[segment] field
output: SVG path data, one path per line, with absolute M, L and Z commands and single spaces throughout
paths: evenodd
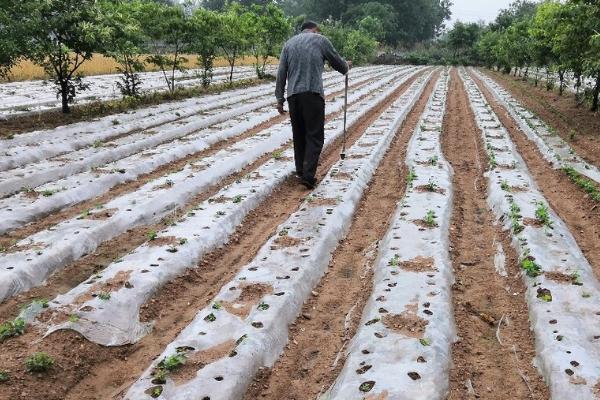
M 82 65 L 80 73 L 85 76 L 91 76 L 111 74 L 118 74 L 118 65 L 113 58 L 104 56 L 100 54 L 96 54 L 92 59 Z M 31 61 L 26 60 L 21 62 L 12 69 L 10 75 L 11 80 L 16 81 L 21 81 L 39 79 L 47 79 L 47 76 L 42 68 L 32 63 Z M 187 61 L 183 66 L 188 69 L 193 69 L 198 67 L 198 57 L 194 55 L 185 55 Z M 242 57 L 235 63 L 240 66 L 251 66 L 256 60 L 252 57 Z M 214 67 L 228 67 L 227 60 L 221 57 L 215 60 Z M 158 71 L 157 67 L 146 63 L 145 68 L 145 72 L 153 72 Z M 275 63 L 278 61 L 271 58 L 270 63 Z
M 314 191 L 303 188 L 295 176 L 290 121 L 273 109 L 274 82 L 139 109 L 46 130 L 20 133 L 0 142 L 0 399 L 55 400 L 127 399 L 271 400 L 600 399 L 600 190 L 600 161 L 597 142 L 598 116 L 557 100 L 557 95 L 485 69 L 384 65 L 354 68 L 349 77 L 347 157 L 342 161 L 344 77 L 329 71 L 323 76 L 327 101 L 325 146 Z

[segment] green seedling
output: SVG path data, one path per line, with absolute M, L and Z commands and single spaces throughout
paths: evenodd
M 282 158 L 283 154 L 283 152 L 281 151 L 276 151 L 272 153 L 272 155 L 273 159 L 278 160 Z
M 163 391 L 163 387 L 161 386 L 156 386 L 152 388 L 150 392 L 150 395 L 152 398 L 156 398 L 160 397 Z
M 93 147 L 96 148 L 98 148 L 102 147 L 103 143 L 101 140 L 97 140 L 93 143 Z
M 43 196 L 45 197 L 49 197 L 55 194 L 55 191 L 51 190 L 44 190 L 42 193 Z
M 489 151 L 488 154 L 489 164 L 491 169 L 495 169 L 497 167 L 497 163 L 495 155 L 495 153 L 491 151 Z
M 242 195 L 238 195 L 233 198 L 233 203 L 236 204 L 241 203 L 243 199 L 243 196 Z
M 115 119 L 111 121 L 114 126 L 118 125 L 121 123 L 117 120 Z
M 26 370 L 29 372 L 45 372 L 49 370 L 53 366 L 55 362 L 53 358 L 46 353 L 42 352 L 37 352 L 28 357 L 25 362 Z
M 180 240 L 179 238 L 179 243 L 180 245 L 184 245 L 189 241 L 185 238 L 182 238 Z
M 543 225 L 549 228 L 552 228 L 552 222 L 550 218 L 549 209 L 547 205 L 542 202 L 539 202 L 536 209 L 535 214 L 537 221 L 541 223 Z
M 37 299 L 33 300 L 30 306 L 38 305 L 42 307 L 40 308 L 47 308 L 49 307 L 49 303 L 47 299 L 41 298 L 42 299 Z
M 23 335 L 25 331 L 26 323 L 23 318 L 17 318 L 12 321 L 6 321 L 0 325 L 0 342 L 1 342 L 8 338 Z
M 580 274 L 579 271 L 572 272 L 570 276 L 572 284 L 578 286 L 582 286 L 583 284 L 583 282 Z
M 539 288 L 537 290 L 537 298 L 541 299 L 543 301 L 548 302 L 552 302 L 552 295 L 550 290 L 549 289 Z
M 112 295 L 108 292 L 99 292 L 97 295 L 98 298 L 104 301 L 106 301 L 110 300 L 111 296 Z
M 287 229 L 283 229 L 277 234 L 281 237 L 283 237 L 288 236 L 288 232 L 289 233 Z
M 222 308 L 223 307 L 221 302 L 219 301 L 215 301 L 212 306 L 213 309 L 217 310 L 221 310 Z
M 513 233 L 518 234 L 522 232 L 524 228 L 522 224 L 521 226 L 520 220 L 522 217 L 520 213 L 521 211 L 520 207 L 515 203 L 513 201 L 511 204 L 509 216 L 511 221 L 511 225 Z
M 509 192 L 511 191 L 510 186 L 507 180 L 503 180 L 501 183 L 501 189 L 505 191 Z
M 589 194 L 592 199 L 597 202 L 600 202 L 600 191 L 594 182 L 590 180 L 585 178 L 580 174 L 572 167 L 563 167 L 562 170 L 566 173 L 570 180 L 582 189 Z
M 429 164 L 432 166 L 437 166 L 438 162 L 438 157 L 437 155 L 432 157 L 429 160 Z
M 262 311 L 266 311 L 270 306 L 266 303 L 262 302 L 258 305 L 258 309 Z
M 148 240 L 152 241 L 156 239 L 158 237 L 158 233 L 156 231 L 152 230 L 153 231 L 149 231 L 146 235 L 148 239 Z
M 432 210 L 428 210 L 424 219 L 425 224 L 430 227 L 434 227 L 436 224 L 436 219 L 437 217 L 434 211 Z
M 375 382 L 373 381 L 366 381 L 368 382 L 363 382 L 359 387 L 359 389 L 360 391 L 365 393 L 371 391 L 375 384 Z
M 400 256 L 397 254 L 395 254 L 391 259 L 389 262 L 389 265 L 394 267 L 399 265 L 400 263 Z
M 526 271 L 526 275 L 530 277 L 536 277 L 540 275 L 541 273 L 541 268 L 535 261 L 528 257 L 521 261 L 521 265 L 522 269 Z
M 9 373 L 6 371 L 0 371 L 0 382 L 7 382 L 10 378 Z
M 425 186 L 426 190 L 430 192 L 434 192 L 437 191 L 438 187 L 437 183 L 430 178 L 428 182 Z
M 216 321 L 216 316 L 212 313 L 209 314 L 203 319 L 208 322 L 212 322 Z
M 407 182 L 409 187 L 412 188 L 414 182 L 417 178 L 416 172 L 415 172 L 414 168 L 411 168 L 409 171 L 407 178 Z
M 80 317 L 75 314 L 70 314 L 68 318 L 69 322 L 73 323 L 77 323 L 80 319 Z
M 430 340 L 426 338 L 421 338 L 419 341 L 421 345 L 426 346 L 430 346 L 431 344 Z
M 227 214 L 223 211 L 219 211 L 215 214 L 218 216 L 223 216 Z
M 158 367 L 166 371 L 171 372 L 175 370 L 181 366 L 185 364 L 187 358 L 185 354 L 179 353 L 180 354 L 175 354 L 165 358 L 160 362 L 159 361 Z
M 166 251 L 170 253 L 177 253 L 178 251 L 177 247 L 174 245 L 173 245 L 169 247 Z

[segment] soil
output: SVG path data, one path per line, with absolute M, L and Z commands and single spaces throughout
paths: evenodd
M 494 226 L 494 218 L 486 203 L 487 181 L 483 174 L 488 166 L 480 133 L 471 110 L 466 92 L 456 71 L 453 70 L 442 134 L 442 146 L 444 153 L 454 170 L 453 185 L 455 194 L 450 232 L 450 252 L 455 278 L 452 295 L 458 340 L 452 347 L 453 365 L 450 372 L 450 389 L 449 400 L 461 400 L 481 398 L 490 399 L 549 399 L 548 389 L 532 363 L 535 352 L 535 342 L 529 326 L 527 305 L 524 296 L 525 288 L 520 276 L 517 256 L 510 246 L 509 238 L 499 228 Z M 496 242 L 501 242 L 506 253 L 508 277 L 504 278 L 495 272 L 494 258 Z M 501 338 L 501 343 L 496 336 L 497 331 Z
M 16 399 L 75 400 L 107 399 L 120 396 L 143 371 L 152 359 L 156 358 L 168 343 L 195 317 L 196 311 L 205 307 L 223 285 L 232 279 L 241 268 L 252 260 L 260 248 L 306 197 L 308 191 L 291 178 L 276 189 L 268 199 L 248 216 L 231 237 L 229 243 L 205 256 L 200 265 L 164 286 L 142 308 L 142 321 L 154 320 L 155 324 L 153 331 L 135 345 L 108 348 L 92 344 L 73 331 L 58 331 L 40 341 L 38 331 L 30 328 L 23 336 L 5 341 L 3 345 L 5 355 L 0 362 L 0 369 L 9 370 L 13 378 L 0 395 Z M 150 229 L 158 232 L 167 225 L 167 221 L 154 225 L 132 230 L 105 244 L 85 262 L 85 257 L 77 263 L 83 271 L 73 268 L 76 263 L 50 278 L 47 286 L 35 289 L 9 301 L 0 308 L 0 314 L 3 318 L 17 311 L 19 302 L 44 293 L 44 297 L 51 298 L 60 291 L 64 291 L 87 278 L 97 265 L 93 260 L 101 254 L 107 263 L 131 250 L 147 240 L 146 234 Z M 43 379 L 23 372 L 23 356 L 35 351 L 45 351 L 56 359 L 56 366 L 49 376 Z M 417 77 L 415 76 L 399 87 L 395 92 L 349 130 L 348 143 L 352 146 L 364 131 Z M 318 176 L 321 180 L 330 167 L 338 160 L 342 142 L 341 137 L 323 152 Z M 212 196 L 216 190 L 246 175 L 271 156 L 257 161 L 240 173 L 227 178 L 200 196 Z M 171 219 L 185 214 L 185 209 L 175 213 Z M 201 199 L 195 198 L 189 204 L 196 204 Z M 68 275 L 68 271 L 75 272 L 76 278 Z M 114 257 L 108 260 L 105 251 Z
M 403 162 L 408 142 L 415 128 L 436 80 L 434 75 L 421 98 L 400 129 L 390 148 L 375 174 L 360 203 L 348 234 L 335 252 L 326 274 L 303 307 L 300 318 L 290 327 L 289 341 L 284 353 L 272 369 L 261 369 L 243 399 L 250 400 L 260 399 L 287 400 L 314 399 L 318 393 L 323 392 L 333 383 L 344 364 L 343 350 L 358 328 L 363 308 L 370 294 L 372 286 L 372 264 L 375 260 L 378 243 L 387 230 L 398 201 L 402 198 L 406 188 L 406 178 L 408 171 Z
M 385 315 L 382 322 L 387 328 L 400 333 L 406 336 L 420 339 L 423 338 L 428 321 L 418 316 L 413 312 L 407 310 L 398 315 Z
M 434 271 L 434 262 L 433 258 L 417 257 L 408 261 L 400 262 L 399 267 L 404 270 L 413 272 L 417 272 Z
M 600 278 L 600 206 L 595 202 L 581 189 L 570 180 L 565 173 L 559 170 L 555 170 L 543 157 L 535 144 L 528 140 L 524 133 L 519 129 L 518 125 L 501 105 L 493 100 L 491 95 L 474 76 L 472 76 L 502 123 L 508 131 L 520 154 L 523 158 L 531 174 L 550 206 L 566 224 L 591 266 L 596 276 Z
M 570 143 L 577 153 L 589 162 L 600 168 L 600 112 L 594 113 L 584 106 L 577 106 L 573 94 L 567 92 L 561 97 L 554 91 L 547 91 L 543 85 L 537 87 L 521 78 L 502 74 L 498 72 L 483 70 L 486 74 L 493 78 L 512 94 L 520 103 L 535 113 L 545 122 L 555 129 L 564 140 Z M 573 140 L 571 136 L 572 131 L 576 131 Z

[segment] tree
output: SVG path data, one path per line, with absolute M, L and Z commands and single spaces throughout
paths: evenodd
M 198 55 L 198 63 L 202 68 L 202 85 L 205 87 L 209 86 L 213 78 L 213 73 L 214 61 L 218 48 L 218 36 L 220 21 L 218 16 L 215 12 L 202 8 L 198 8 L 194 13 L 191 20 L 193 34 L 190 47 L 190 50 Z
M 370 1 L 368 2 L 354 5 L 347 10 L 341 18 L 347 24 L 358 26 L 362 25 L 362 29 L 366 30 L 368 24 L 373 22 L 363 20 L 371 18 L 377 20 L 377 26 L 373 26 L 372 29 L 377 29 L 374 33 L 374 37 L 381 41 L 389 44 L 393 44 L 394 33 L 398 28 L 398 14 L 392 5 L 379 2 Z M 382 30 L 381 34 L 378 30 Z
M 224 53 L 230 67 L 229 81 L 233 82 L 233 74 L 236 61 L 241 56 L 248 46 L 249 28 L 248 23 L 248 19 L 243 16 L 245 11 L 243 7 L 237 3 L 233 3 L 228 6 L 227 10 L 219 15 L 220 24 L 219 25 L 219 43 L 221 48 Z
M 255 58 L 255 67 L 258 78 L 263 78 L 265 74 L 265 67 L 269 57 L 277 57 L 280 52 L 282 44 L 289 36 L 291 31 L 291 27 L 289 22 L 280 8 L 272 4 L 264 6 L 253 5 L 245 15 L 249 38 L 251 52 Z
M 169 91 L 173 93 L 176 88 L 175 73 L 179 71 L 183 72 L 187 60 L 182 54 L 188 49 L 192 39 L 192 26 L 189 18 L 181 5 L 171 6 L 157 3 L 143 2 L 140 7 L 138 17 L 153 54 L 147 57 L 146 61 L 157 66 L 163 73 Z
M 120 3 L 106 2 L 102 3 L 102 11 L 107 25 L 111 30 L 111 34 L 110 39 L 104 54 L 114 59 L 119 65 L 117 68 L 122 75 L 117 85 L 124 96 L 138 97 L 140 93 L 141 80 L 139 74 L 140 72 L 144 71 L 144 64 L 141 60 L 141 55 L 144 50 L 144 44 L 147 38 L 138 20 L 141 13 L 142 3 L 137 0 Z
M 0 78 L 8 80 L 10 76 L 10 71 L 15 64 L 26 55 L 28 37 L 27 32 L 28 23 L 22 18 L 25 10 L 22 2 L 9 0 L 0 0 Z
M 92 58 L 94 52 L 101 52 L 109 39 L 110 30 L 104 23 L 98 3 L 93 0 L 28 0 L 24 3 L 24 17 L 29 23 L 28 33 L 30 37 L 27 51 L 29 58 L 42 67 L 55 83 L 57 87 L 57 94 L 62 100 L 62 112 L 67 114 L 70 110 L 69 104 L 73 102 L 77 92 L 86 89 L 87 85 L 83 83 L 78 71 L 83 63 Z
M 482 28 L 479 24 L 473 23 L 463 23 L 459 21 L 454 26 L 452 30 L 450 30 L 447 36 L 448 45 L 454 52 L 454 58 L 458 57 L 462 55 L 466 52 L 471 52 L 475 44 L 478 40 L 481 34 Z

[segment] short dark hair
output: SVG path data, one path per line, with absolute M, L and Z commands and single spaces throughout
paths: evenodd
M 301 31 L 303 31 L 309 29 L 314 29 L 318 27 L 317 23 L 316 23 L 312 21 L 305 21 L 301 26 Z

